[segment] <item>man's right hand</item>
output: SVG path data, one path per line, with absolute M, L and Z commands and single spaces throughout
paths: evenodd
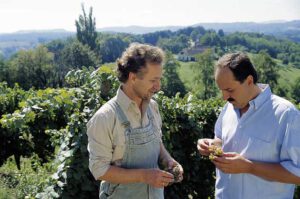
M 146 169 L 144 173 L 143 179 L 144 183 L 145 183 L 157 188 L 162 188 L 166 186 L 168 186 L 169 183 L 174 182 L 174 176 L 170 173 L 163 170 L 157 169 Z
M 210 142 L 211 144 L 214 140 L 215 139 L 210 139 L 204 138 L 206 139 L 199 139 L 197 143 L 197 148 L 200 154 L 205 156 L 209 156 L 210 153 L 209 148 Z

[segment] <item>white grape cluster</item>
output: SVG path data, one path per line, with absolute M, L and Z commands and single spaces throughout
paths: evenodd
M 208 148 L 208 149 L 210 153 L 209 158 L 211 161 L 215 159 L 217 157 L 221 157 L 223 154 L 223 152 L 221 148 L 215 145 L 210 145 Z

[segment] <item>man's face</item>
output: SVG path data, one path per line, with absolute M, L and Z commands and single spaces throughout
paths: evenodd
M 229 102 L 236 108 L 242 109 L 243 108 L 247 106 L 249 102 L 251 88 L 250 87 L 248 78 L 242 83 L 236 80 L 232 72 L 229 68 L 223 68 L 221 69 L 217 69 L 215 76 L 215 79 L 217 84 L 219 88 L 222 93 L 223 99 Z
M 162 73 L 163 69 L 161 64 L 155 64 L 147 63 L 145 68 L 141 69 L 142 75 L 137 75 L 133 84 L 133 90 L 136 96 L 144 100 L 150 100 L 154 94 L 160 90 L 161 84 Z

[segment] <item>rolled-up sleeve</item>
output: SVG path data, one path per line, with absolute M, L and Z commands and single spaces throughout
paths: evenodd
M 156 101 L 152 100 L 151 99 L 150 107 L 151 105 L 151 109 L 152 109 L 154 114 L 155 120 L 157 127 L 160 131 L 159 130 L 160 136 L 161 139 L 162 137 L 162 130 L 161 132 L 162 124 L 162 119 L 160 114 L 158 105 Z
M 97 180 L 106 173 L 109 168 L 112 161 L 113 146 L 112 139 L 112 133 L 114 121 L 114 116 L 113 112 L 106 107 L 102 107 L 90 120 L 87 125 L 88 144 L 89 158 L 89 168 L 95 179 Z
M 300 141 L 299 143 L 300 137 L 300 112 L 296 110 L 292 110 L 289 115 L 289 119 L 288 121 L 286 130 L 280 154 L 281 162 L 280 164 L 286 169 L 293 174 L 299 177 L 300 177 Z

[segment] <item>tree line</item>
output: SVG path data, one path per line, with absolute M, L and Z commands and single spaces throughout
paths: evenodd
M 184 49 L 197 45 L 212 49 L 216 57 L 220 56 L 225 53 L 238 50 L 253 53 L 258 53 L 263 51 L 271 57 L 282 60 L 283 64 L 290 64 L 295 67 L 300 67 L 300 44 L 288 40 L 278 39 L 273 36 L 269 36 L 258 33 L 239 33 L 225 34 L 222 29 L 218 31 L 210 30 L 206 30 L 202 27 L 189 27 L 172 32 L 168 30 L 138 35 L 119 33 L 102 33 L 96 32 L 96 22 L 91 7 L 87 14 L 82 5 L 82 13 L 76 21 L 76 26 L 77 32 L 76 37 L 70 38 L 63 40 L 55 40 L 30 50 L 21 50 L 6 60 L 0 57 L 0 81 L 6 81 L 9 86 L 13 87 L 14 83 L 18 83 L 23 89 L 27 90 L 31 88 L 65 87 L 64 77 L 69 70 L 76 69 L 80 69 L 84 66 L 87 67 L 91 66 L 95 68 L 99 67 L 101 64 L 115 62 L 116 60 L 130 43 L 135 42 L 147 43 L 158 46 L 173 54 L 177 54 Z

